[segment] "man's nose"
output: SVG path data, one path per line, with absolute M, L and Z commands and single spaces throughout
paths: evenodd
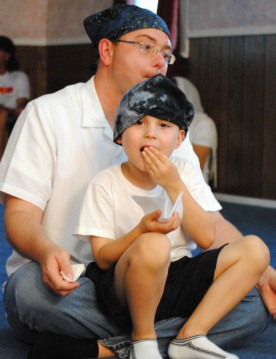
M 157 53 L 153 55 L 154 66 L 158 68 L 159 69 L 163 69 L 161 68 L 166 67 L 167 69 L 167 64 L 161 52 L 157 51 L 159 52 L 155 52 Z

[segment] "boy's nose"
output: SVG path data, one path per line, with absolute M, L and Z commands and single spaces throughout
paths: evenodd
M 145 137 L 152 138 L 156 138 L 157 134 L 157 131 L 155 127 L 153 126 L 147 126 L 146 130 L 145 131 Z

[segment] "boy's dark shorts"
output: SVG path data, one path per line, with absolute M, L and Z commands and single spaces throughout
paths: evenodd
M 203 252 L 191 258 L 184 257 L 170 264 L 168 275 L 163 294 L 157 310 L 155 320 L 161 320 L 176 317 L 189 317 L 202 299 L 213 282 L 218 256 L 224 246 L 217 249 Z M 114 270 L 115 266 L 105 271 L 100 269 L 94 261 L 88 265 L 85 275 L 95 283 L 96 287 L 98 303 L 104 313 L 116 320 L 125 321 L 130 323 L 130 319 L 128 309 L 121 306 L 118 301 L 114 289 Z

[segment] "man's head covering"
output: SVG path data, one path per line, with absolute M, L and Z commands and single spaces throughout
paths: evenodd
M 176 124 L 179 128 L 183 129 L 187 132 L 190 124 L 194 116 L 194 109 L 192 104 L 187 99 L 184 93 L 170 80 L 161 74 L 158 74 L 132 87 L 123 97 L 117 110 L 113 139 L 115 144 L 125 130 L 136 123 L 147 115 Z
M 152 28 L 160 30 L 166 33 L 170 39 L 170 32 L 165 22 L 156 14 L 149 10 L 132 5 L 125 5 L 119 4 L 100 12 L 87 17 L 84 21 L 84 27 L 96 51 L 98 48 L 99 41 L 104 38 L 111 40 L 119 39 L 124 34 L 137 30 L 147 28 Z

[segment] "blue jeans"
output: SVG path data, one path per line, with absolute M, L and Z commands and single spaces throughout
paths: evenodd
M 32 342 L 37 332 L 44 331 L 49 331 L 77 338 L 107 338 L 100 341 L 114 350 L 120 358 L 126 358 L 130 342 L 128 333 L 124 333 L 124 329 L 106 317 L 99 309 L 96 302 L 94 284 L 88 279 L 84 277 L 78 279 L 81 285 L 72 293 L 65 297 L 58 296 L 46 288 L 42 281 L 39 267 L 37 263 L 32 262 L 24 265 L 10 277 L 4 291 L 4 303 L 10 325 L 16 337 L 26 342 Z M 209 332 L 208 338 L 226 350 L 242 345 L 245 341 L 262 332 L 267 327 L 269 316 L 257 290 L 252 290 L 243 301 L 226 316 Z M 173 318 L 168 320 L 164 320 L 156 323 L 156 331 L 158 336 L 159 348 L 162 355 L 166 356 L 168 344 L 176 335 L 185 322 L 185 318 Z

